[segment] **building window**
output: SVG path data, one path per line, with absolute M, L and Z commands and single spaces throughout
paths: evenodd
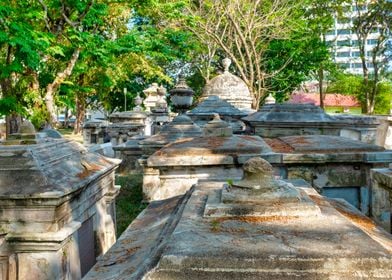
M 327 32 L 326 35 L 336 35 L 335 32 L 335 30 L 331 30 Z
M 340 67 L 344 69 L 350 68 L 350 63 L 342 63 L 338 65 L 342 66 Z
M 337 52 L 336 57 L 350 57 L 350 52 Z
M 350 35 L 351 33 L 352 32 L 348 29 L 340 29 L 342 30 L 338 30 L 338 35 Z
M 326 43 L 327 47 L 333 48 L 332 47 L 334 46 L 334 42 L 332 41 L 327 41 Z
M 350 40 L 343 40 L 341 41 L 337 41 L 337 46 L 350 46 Z
M 376 45 L 378 40 L 376 39 L 368 39 L 367 42 L 368 45 Z
M 362 63 L 353 63 L 352 66 L 354 68 L 362 68 Z
M 353 51 L 351 54 L 352 57 L 360 57 L 360 52 L 358 51 Z

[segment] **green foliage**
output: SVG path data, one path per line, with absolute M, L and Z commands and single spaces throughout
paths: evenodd
M 16 112 L 20 114 L 26 113 L 23 107 L 18 103 L 15 97 L 16 96 L 7 96 L 0 99 L 0 117 L 5 116 L 13 112 Z
M 269 47 L 269 50 L 265 59 L 269 73 L 276 72 L 278 73 L 269 80 L 269 90 L 275 93 L 276 102 L 282 102 L 287 100 L 290 93 L 309 77 L 312 71 L 316 71 L 322 62 L 329 58 L 329 54 L 327 48 L 319 38 L 320 37 L 307 37 L 303 34 L 298 34 L 287 40 L 272 41 Z
M 144 13 L 151 8 L 160 6 L 159 1 L 147 1 L 143 4 L 138 1 L 93 1 L 90 7 L 90 1 L 63 1 L 57 0 L 29 1 L 25 0 L 13 1 L 0 0 L 0 83 L 3 95 L 13 97 L 1 101 L 2 114 L 7 114 L 14 110 L 30 117 L 38 126 L 45 114 L 44 97 L 47 86 L 54 82 L 58 73 L 64 70 L 76 48 L 81 50 L 78 60 L 70 75 L 60 81 L 61 85 L 55 93 L 55 102 L 60 107 L 66 107 L 76 110 L 76 99 L 83 100 L 83 106 L 99 103 L 109 110 L 120 108 L 124 103 L 122 91 L 124 87 L 128 87 L 128 110 L 133 107 L 132 99 L 151 82 L 158 82 L 167 85 L 171 85 L 175 64 L 180 61 L 183 65 L 188 58 L 194 41 L 184 30 L 164 26 L 150 14 Z
M 48 118 L 48 113 L 45 107 L 35 107 L 30 111 L 32 111 L 29 117 L 29 119 L 32 123 L 36 129 L 38 129 L 43 128 L 46 123 L 46 121 Z
M 373 111 L 377 114 L 384 114 L 389 115 L 391 111 L 392 107 L 392 82 L 388 81 L 383 81 L 378 84 L 377 89 L 377 94 L 375 100 L 375 111 Z
M 335 75 L 335 77 L 332 77 L 331 84 L 330 83 L 327 89 L 328 94 L 329 93 L 338 93 L 342 94 L 355 96 L 359 98 L 361 95 L 363 91 L 363 79 L 361 76 L 357 75 L 340 72 Z
M 366 90 L 370 90 L 365 88 L 363 77 L 359 75 L 349 74 L 340 72 L 336 75 L 327 89 L 327 93 L 337 93 L 349 95 L 356 96 L 361 103 L 363 108 L 366 101 L 366 95 L 365 97 Z M 377 86 L 377 91 L 375 101 L 375 114 L 388 114 L 391 108 L 392 96 L 392 82 L 385 80 L 378 83 Z M 374 81 L 370 80 L 368 86 L 369 88 L 373 87 Z

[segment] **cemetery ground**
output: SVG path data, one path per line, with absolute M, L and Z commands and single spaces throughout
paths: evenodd
M 83 144 L 83 136 L 80 134 L 74 134 L 73 132 L 73 128 L 62 128 L 57 130 L 62 134 L 64 138 L 75 141 L 79 143 Z
M 118 196 L 116 200 L 117 237 L 118 238 L 121 234 L 131 223 L 138 215 L 142 211 L 144 210 L 147 205 L 146 203 L 143 203 L 142 184 L 143 177 L 142 174 L 133 174 L 129 175 L 116 175 L 116 184 L 121 186 L 120 194 Z

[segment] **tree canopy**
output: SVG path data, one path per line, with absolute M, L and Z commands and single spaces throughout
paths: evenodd
M 110 111 L 117 109 L 130 109 L 133 97 L 150 83 L 157 82 L 170 87 L 180 73 L 185 75 L 199 95 L 202 88 L 217 72 L 222 58 L 229 57 L 234 63 L 233 71 L 242 78 L 251 90 L 253 97 L 253 107 L 257 109 L 269 93 L 273 93 L 278 101 L 283 101 L 301 83 L 316 73 L 323 74 L 332 62 L 328 54 L 328 47 L 322 35 L 333 25 L 333 16 L 340 13 L 344 0 L 324 1 L 262 0 L 157 0 L 133 1 L 83 0 L 79 1 L 61 0 L 0 0 L 0 83 L 2 98 L 0 102 L 0 115 L 15 113 L 29 117 L 37 127 L 46 123 L 55 124 L 58 112 L 55 108 L 71 108 L 76 114 L 79 125 L 83 120 L 86 108 L 99 105 Z M 355 31 L 361 33 L 367 24 L 374 24 L 370 19 L 381 21 L 381 14 L 372 18 L 366 17 L 363 25 L 355 24 Z M 365 76 L 365 83 L 377 85 L 379 81 Z M 123 108 L 124 98 L 129 100 L 130 108 Z M 124 97 L 123 90 L 128 87 L 128 94 Z M 368 100 L 372 96 L 370 92 L 364 97 Z

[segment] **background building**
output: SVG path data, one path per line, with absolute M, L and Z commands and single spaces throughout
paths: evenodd
M 358 15 L 358 11 L 356 5 L 348 5 L 343 8 L 342 16 L 336 16 L 333 28 L 325 36 L 326 41 L 330 46 L 333 60 L 348 72 L 354 74 L 362 74 L 362 66 L 358 44 L 358 38 L 354 31 L 352 31 L 353 23 Z M 379 32 L 377 28 L 374 28 L 369 35 L 365 43 L 365 57 L 368 62 L 367 66 L 371 74 L 374 70 L 372 63 L 368 63 L 371 61 L 372 51 L 377 43 L 377 39 L 379 36 Z M 367 11 L 367 6 L 361 6 L 359 12 L 363 13 Z M 388 68 L 391 69 L 391 63 L 388 61 Z M 379 57 L 379 59 L 384 59 L 384 57 Z

